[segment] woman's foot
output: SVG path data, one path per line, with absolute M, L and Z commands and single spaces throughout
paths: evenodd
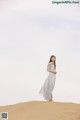
M 50 100 L 50 102 L 54 100 L 50 99 L 49 102 Z

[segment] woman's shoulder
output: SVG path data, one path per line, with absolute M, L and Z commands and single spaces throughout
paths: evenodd
M 53 63 L 51 62 L 49 62 L 48 65 L 49 66 L 53 65 Z
M 53 64 L 53 62 L 49 62 L 48 64 Z

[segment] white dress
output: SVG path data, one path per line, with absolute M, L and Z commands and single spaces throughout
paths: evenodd
M 47 100 L 53 99 L 52 91 L 53 91 L 55 84 L 56 78 L 56 74 L 51 72 L 52 71 L 57 71 L 54 69 L 54 65 L 51 61 L 49 64 L 48 62 L 47 69 L 47 70 L 49 73 L 46 79 L 45 80 L 45 81 L 39 92 L 40 95 L 43 96 L 44 99 Z

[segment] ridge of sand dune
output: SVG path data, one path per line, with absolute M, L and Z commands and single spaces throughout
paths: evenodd
M 12 105 L 4 106 L 0 106 L 0 112 L 4 112 L 4 111 L 8 112 L 9 120 L 80 120 L 80 104 L 72 103 L 59 102 L 55 102 L 39 101 L 31 101 L 29 102 L 25 102 Z

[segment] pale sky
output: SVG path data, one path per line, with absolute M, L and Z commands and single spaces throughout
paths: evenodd
M 0 96 L 0 106 L 3 105 L 15 104 L 20 102 L 35 101 L 44 101 L 43 97 L 39 95 L 39 91 L 45 80 L 48 75 L 47 68 L 47 64 L 51 55 L 55 55 L 56 57 L 57 73 L 56 78 L 56 82 L 55 87 L 53 91 L 53 96 L 55 101 L 62 102 L 69 102 L 80 103 L 80 4 L 60 4 L 58 5 L 50 3 L 53 1 L 47 0 L 26 0 L 0 0 Z

